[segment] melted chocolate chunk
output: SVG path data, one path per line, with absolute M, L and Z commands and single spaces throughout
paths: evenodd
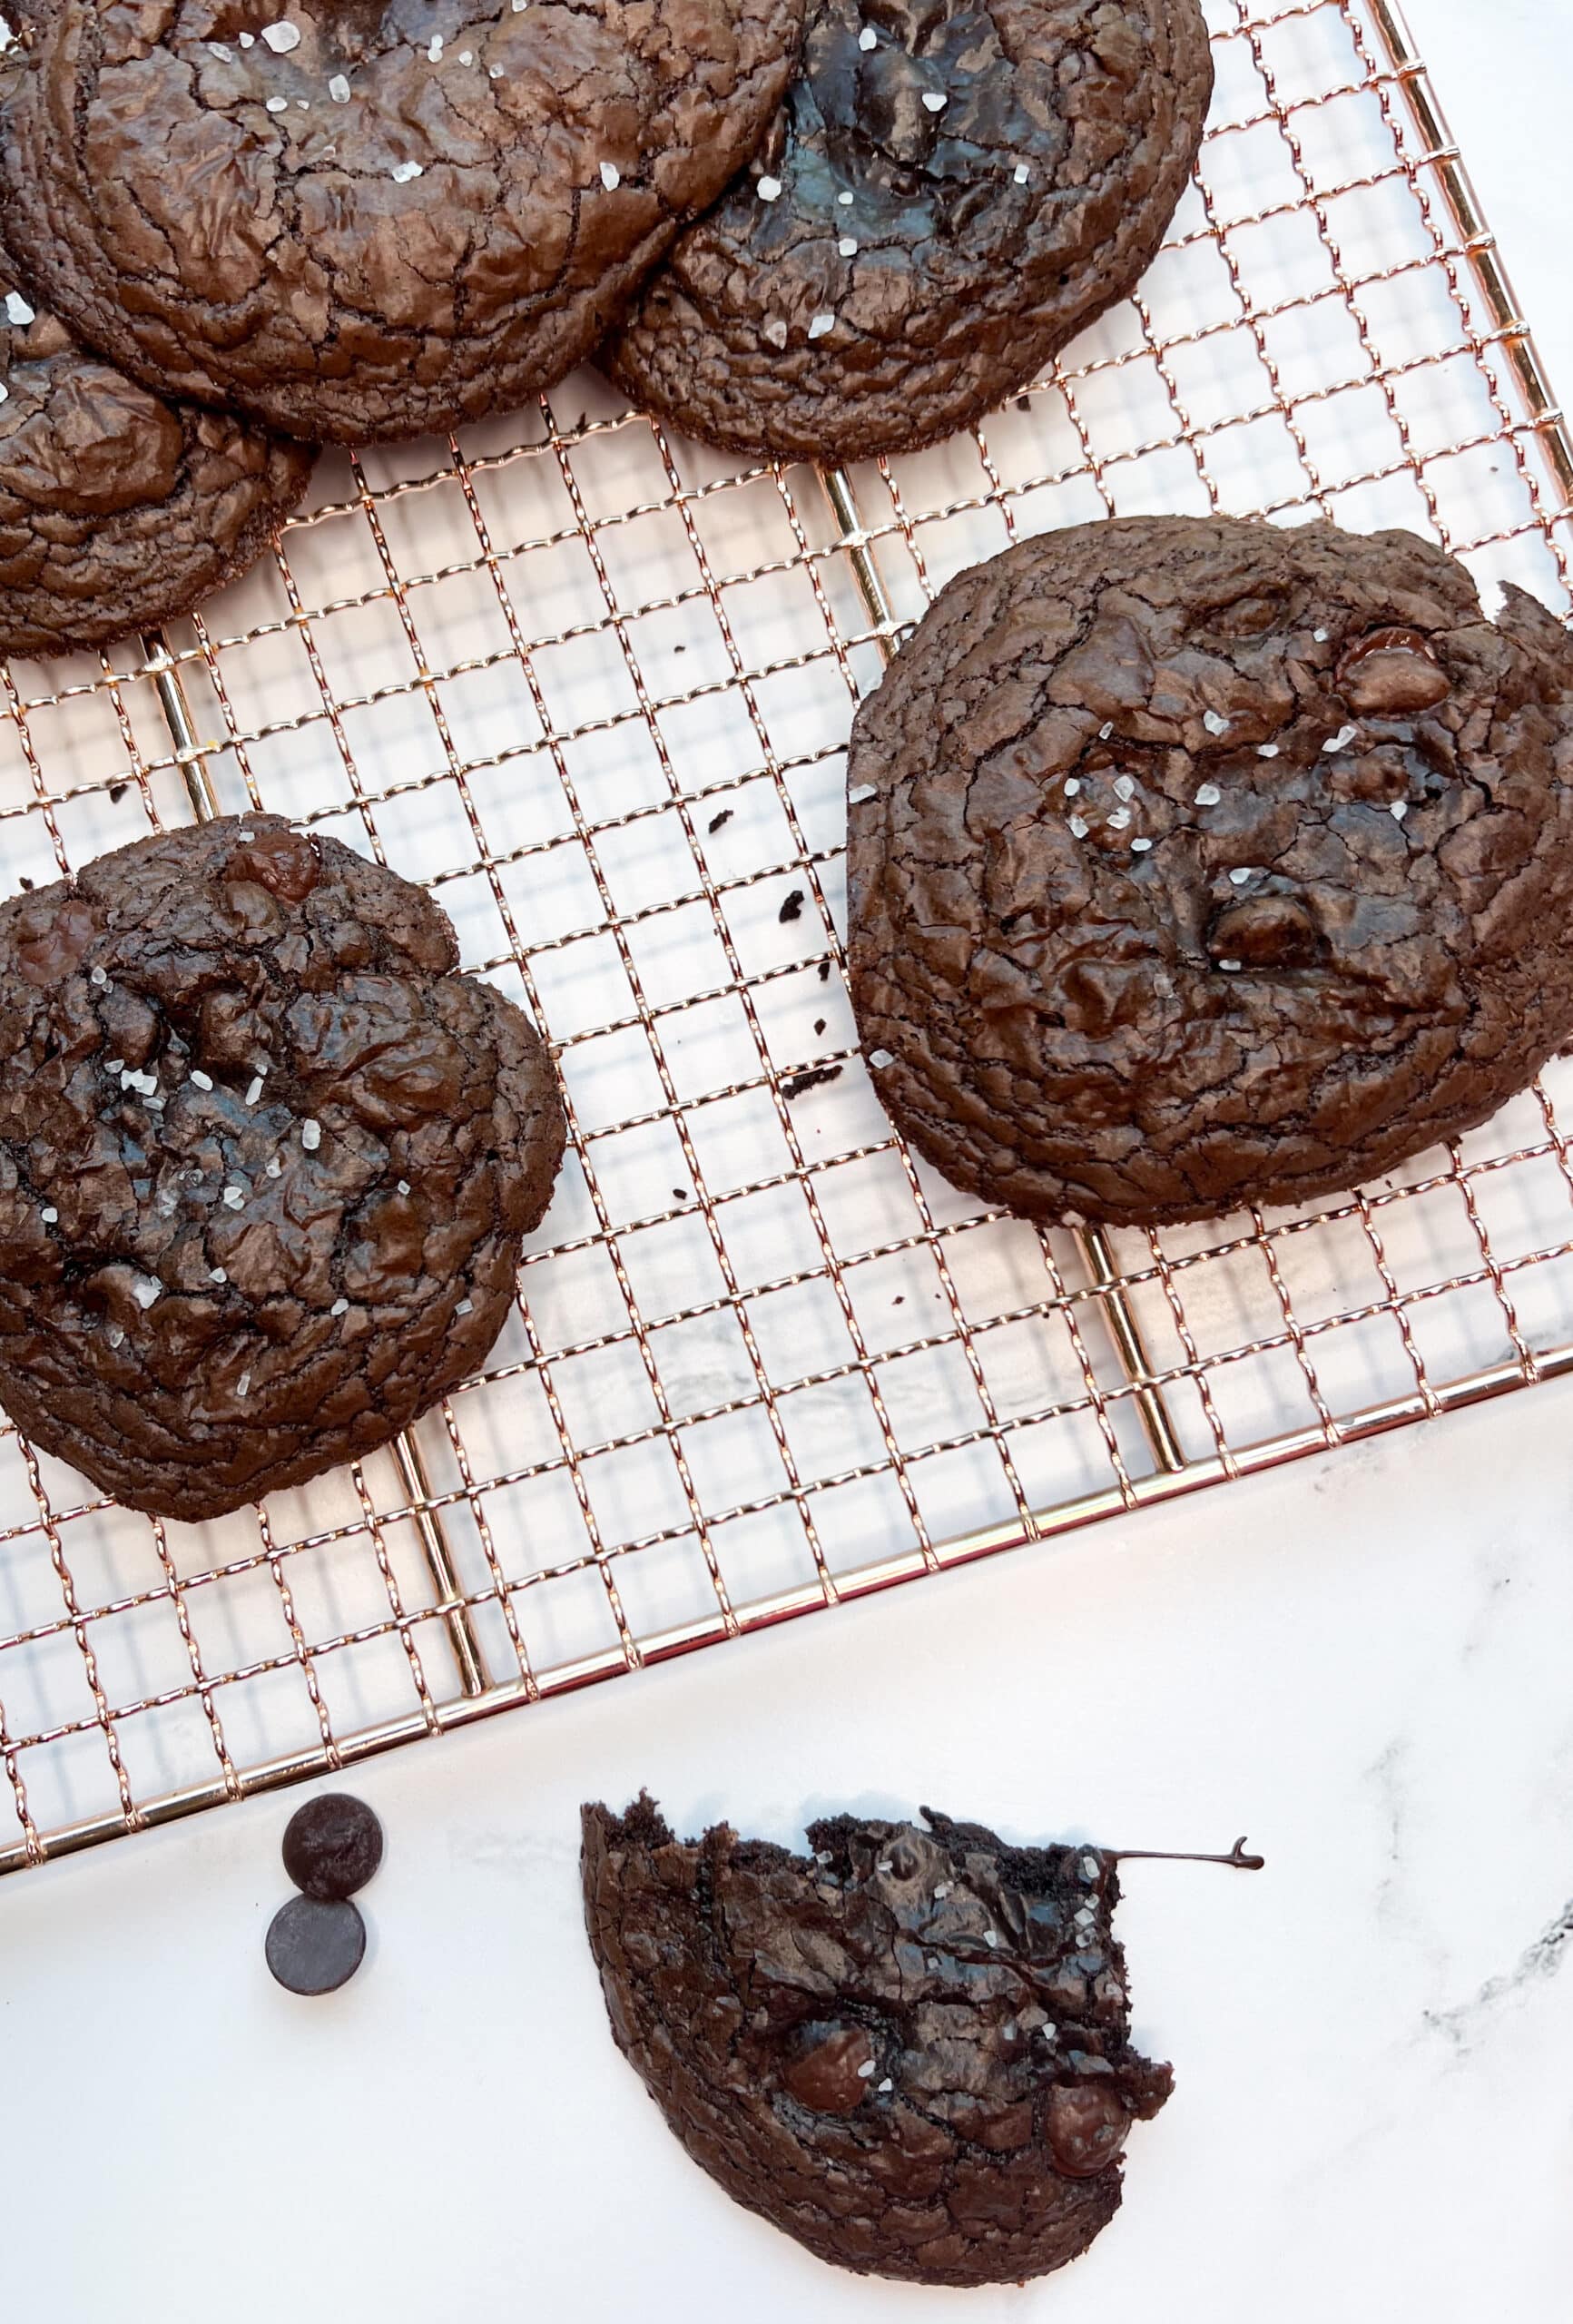
M 593 347 L 684 221 L 712 200 L 747 156 L 782 94 L 799 37 L 801 0 L 540 0 L 409 6 L 405 0 L 297 0 L 260 38 L 243 0 L 165 0 L 143 8 L 112 0 L 67 0 L 39 14 L 0 153 L 0 222 L 17 255 L 74 331 L 152 388 L 249 411 L 286 432 L 339 441 L 415 435 L 516 405 L 553 384 Z
M 721 447 L 755 456 L 844 461 L 915 448 L 967 425 L 1030 379 L 1078 330 L 1132 290 L 1154 256 L 1192 169 L 1212 88 L 1211 57 L 1197 0 L 821 0 L 811 11 L 803 62 L 760 151 L 713 209 L 680 237 L 602 359 L 634 403 Z
M 1028 541 L 947 586 L 856 718 L 850 755 L 849 949 L 853 1009 L 882 1102 L 916 1147 L 955 1184 L 1028 1216 L 1144 1223 L 1205 1216 L 1247 1202 L 1289 1202 L 1344 1188 L 1484 1119 L 1573 1038 L 1573 978 L 1563 937 L 1573 904 L 1573 642 L 1548 611 L 1516 589 L 1489 621 L 1463 567 L 1412 536 L 1174 517 L 1084 526 Z
M 482 1363 L 511 1305 L 522 1239 L 545 1212 L 564 1145 L 563 1112 L 549 1059 L 529 1021 L 488 985 L 457 975 L 452 926 L 425 893 L 329 839 L 302 838 L 278 818 L 252 813 L 138 842 L 91 864 L 76 878 L 0 905 L 0 1400 L 24 1432 L 126 1504 L 191 1521 L 210 1517 L 372 1451 Z
M 1110 1924 L 1120 1892 L 1114 1858 L 1087 1847 L 1014 1848 L 986 1829 L 922 1810 L 929 1828 L 844 1816 L 810 1827 L 811 1858 L 716 1827 L 683 1844 L 644 1796 L 620 1818 L 598 1805 L 584 1810 L 583 1877 L 587 1925 L 615 2039 L 690 2153 L 731 2195 L 829 2260 L 860 2272 L 953 2285 L 1018 2281 L 1077 2258 L 1114 2214 L 1121 2198 L 1120 2154 L 1131 2122 L 1155 2115 L 1172 2089 L 1171 2068 L 1145 2060 L 1130 2045 L 1124 1957 Z

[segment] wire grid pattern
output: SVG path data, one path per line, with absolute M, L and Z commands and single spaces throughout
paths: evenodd
M 902 629 L 950 575 L 1027 533 L 1116 512 L 1214 509 L 1430 532 L 1476 571 L 1568 606 L 1567 447 L 1388 0 L 1209 0 L 1219 84 L 1197 178 L 1139 295 L 1084 336 L 1027 395 L 939 450 L 824 481 L 809 470 L 740 469 L 628 414 L 593 372 L 461 439 L 329 457 L 272 563 L 215 601 L 155 653 L 7 670 L 0 743 L 0 847 L 7 885 L 38 884 L 153 827 L 187 821 L 199 770 L 222 809 L 275 808 L 428 883 L 458 926 L 465 963 L 527 1007 L 553 1042 L 571 1122 L 570 1158 L 488 1365 L 418 1424 L 414 1467 L 386 1453 L 211 1526 L 167 1525 L 119 1510 L 5 1426 L 0 1443 L 0 1870 L 21 1866 L 915 1575 L 1573 1366 L 1573 1184 L 1560 1067 L 1484 1130 L 1344 1199 L 1149 1235 L 1089 1238 L 995 1216 L 953 1192 L 893 1137 L 857 1052 L 842 974 L 844 744 L 850 714 Z M 434 1525 L 454 1584 L 433 1584 Z

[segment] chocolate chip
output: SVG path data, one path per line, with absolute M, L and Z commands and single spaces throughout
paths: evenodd
M 343 1900 L 363 1888 L 377 1873 L 383 1853 L 383 1834 L 378 1818 L 366 1804 L 349 1795 L 329 1793 L 313 1798 L 297 1811 L 285 1829 L 281 1851 L 286 1873 L 305 1896 L 319 1900 Z
M 826 1020 L 822 1018 L 815 1020 L 813 1029 L 816 1035 L 822 1035 L 826 1029 Z
M 804 891 L 800 889 L 795 889 L 787 895 L 779 911 L 778 919 L 783 924 L 794 922 L 801 918 L 804 899 Z
M 265 1944 L 266 1964 L 276 1981 L 290 1992 L 307 1997 L 337 1991 L 356 1973 L 365 1955 L 366 1931 L 357 1906 L 345 1900 L 325 1901 L 300 1895 L 282 1905 L 270 1925 Z

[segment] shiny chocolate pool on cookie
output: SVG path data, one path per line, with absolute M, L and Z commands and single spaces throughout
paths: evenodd
M 513 1299 L 521 1240 L 545 1213 L 564 1146 L 564 1117 L 550 1062 L 529 1020 L 487 984 L 457 974 L 454 930 L 426 893 L 330 839 L 301 836 L 278 817 L 253 814 L 149 838 L 92 862 L 74 879 L 0 904 L 0 1399 L 24 1433 L 128 1505 L 185 1520 L 207 1519 L 381 1445 L 485 1359 Z
M 733 2197 L 828 2260 L 857 2271 L 937 2284 L 1008 2282 L 1048 2272 L 1083 2252 L 1120 2205 L 1122 2153 L 1132 2122 L 1155 2115 L 1171 2092 L 1172 2071 L 1131 2048 L 1124 1957 L 1110 1924 L 1120 1892 L 1114 1856 L 1088 1846 L 1012 1847 L 984 1828 L 922 1810 L 928 1827 L 842 1816 L 809 1827 L 809 1857 L 717 1827 L 681 1843 L 645 1796 L 619 1818 L 602 1805 L 584 1809 L 583 1876 L 587 1926 L 615 2039 L 692 2156 Z
M 1168 517 L 1088 525 L 1027 541 L 949 585 L 857 714 L 849 760 L 850 989 L 863 1047 L 881 1101 L 912 1143 L 953 1183 L 1027 1216 L 1145 1223 L 1202 1217 L 1252 1202 L 1289 1203 L 1350 1187 L 1484 1120 L 1573 1037 L 1573 642 L 1550 613 L 1516 588 L 1488 619 L 1468 571 L 1434 546 L 1399 531 L 1358 538 L 1331 527 Z

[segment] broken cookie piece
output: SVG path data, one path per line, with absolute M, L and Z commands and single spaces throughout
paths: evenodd
M 1120 1891 L 1114 1855 L 1086 1846 L 1013 1847 L 985 1828 L 922 1809 L 927 1827 L 843 1816 L 810 1826 L 807 1857 L 716 1826 L 696 1841 L 679 1842 L 646 1795 L 619 1817 L 600 1804 L 584 1808 L 582 1864 L 586 1921 L 615 2039 L 690 2154 L 732 2195 L 827 2260 L 857 2271 L 932 2284 L 1010 2282 L 1049 2272 L 1082 2253 L 1121 2202 L 1123 2150 L 1131 2123 L 1155 2115 L 1172 2091 L 1172 2072 L 1131 2047 L 1124 1955 L 1110 1925 Z

